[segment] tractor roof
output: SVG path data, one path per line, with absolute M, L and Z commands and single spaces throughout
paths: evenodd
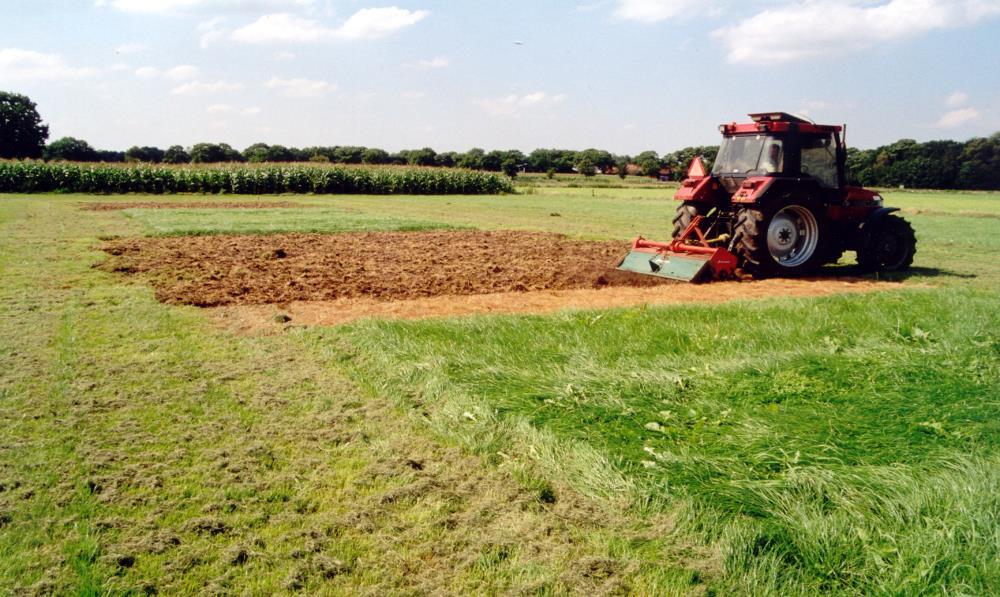
M 825 133 L 838 132 L 842 130 L 842 125 L 819 125 L 807 119 L 780 111 L 749 114 L 754 123 L 742 124 L 732 123 L 720 125 L 719 130 L 724 134 L 735 134 L 772 133 L 785 132 L 793 128 L 802 133 Z

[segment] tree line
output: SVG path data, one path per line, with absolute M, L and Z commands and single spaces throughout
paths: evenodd
M 134 146 L 124 151 L 98 150 L 82 139 L 65 137 L 46 144 L 49 128 L 42 123 L 34 103 L 25 96 L 0 91 L 0 158 L 39 158 L 49 161 L 165 163 L 169 164 L 241 162 L 261 163 L 324 162 L 343 164 L 376 164 L 453 167 L 505 173 L 514 177 L 520 172 L 550 173 L 580 173 L 588 176 L 600 173 L 632 174 L 681 180 L 689 163 L 696 156 L 702 156 L 710 168 L 718 150 L 717 146 L 690 147 L 661 155 L 651 149 L 633 156 L 616 154 L 603 150 L 537 149 L 527 154 L 517 150 L 484 150 L 477 147 L 464 152 L 438 152 L 428 147 L 393 152 L 362 146 L 318 146 L 299 148 L 257 142 L 241 151 L 225 143 L 199 143 L 189 147 L 174 145 L 164 149 L 151 146 Z M 846 167 L 848 179 L 853 185 L 945 189 L 1000 189 L 1000 135 L 999 131 L 987 138 L 974 138 L 967 141 L 933 141 L 922 143 L 907 139 L 873 149 L 849 149 Z

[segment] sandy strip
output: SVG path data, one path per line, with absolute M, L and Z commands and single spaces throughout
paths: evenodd
M 207 309 L 212 318 L 231 331 L 243 334 L 269 333 L 278 331 L 287 325 L 334 326 L 364 318 L 397 319 L 439 318 L 483 314 L 528 313 L 548 313 L 563 310 L 691 303 L 719 303 L 735 300 L 783 297 L 807 297 L 845 293 L 860 293 L 901 288 L 900 283 L 874 281 L 860 278 L 837 278 L 833 279 L 774 279 L 758 281 L 722 282 L 701 285 L 678 283 L 645 288 L 623 287 L 503 293 L 460 296 L 442 296 L 399 301 L 381 301 L 364 298 L 343 299 L 331 301 L 298 301 L 285 304 L 243 305 L 218 307 Z

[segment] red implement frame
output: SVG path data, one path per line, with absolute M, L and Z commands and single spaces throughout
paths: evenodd
M 737 257 L 723 247 L 711 247 L 699 225 L 704 217 L 697 214 L 679 236 L 670 242 L 659 242 L 647 240 L 640 236 L 633 241 L 632 250 L 653 254 L 672 255 L 693 255 L 705 256 L 712 273 L 711 279 L 730 279 L 736 277 Z M 692 244 L 688 241 L 692 234 L 698 238 L 692 241 L 699 244 Z

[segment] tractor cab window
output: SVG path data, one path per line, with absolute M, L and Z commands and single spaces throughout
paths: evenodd
M 783 143 L 780 138 L 763 135 L 737 135 L 724 137 L 713 168 L 713 174 L 720 176 L 743 176 L 753 174 L 777 173 L 782 171 L 784 158 L 783 151 Z
M 801 174 L 815 178 L 823 187 L 832 188 L 838 188 L 838 178 L 836 148 L 836 144 L 833 134 L 820 136 L 803 136 L 801 151 Z

